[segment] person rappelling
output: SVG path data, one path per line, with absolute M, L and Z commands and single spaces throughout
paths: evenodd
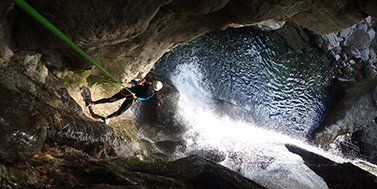
M 145 79 L 141 79 L 137 81 L 133 80 L 131 84 L 133 86 L 130 88 L 125 88 L 111 97 L 109 98 L 104 98 L 99 100 L 93 101 L 90 100 L 86 105 L 91 107 L 94 105 L 104 103 L 110 103 L 121 99 L 126 98 L 118 110 L 104 118 L 102 118 L 105 123 L 108 124 L 111 118 L 118 116 L 119 116 L 127 110 L 135 101 L 136 100 L 147 100 L 151 98 L 154 94 L 155 92 L 160 90 L 163 86 L 162 82 L 157 80 L 155 80 L 152 82 L 148 82 L 147 83 Z

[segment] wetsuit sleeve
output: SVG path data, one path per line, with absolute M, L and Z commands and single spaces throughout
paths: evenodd
M 135 79 L 131 80 L 131 83 L 135 84 L 136 85 L 137 85 L 137 81 L 138 80 Z
M 148 84 L 144 86 L 143 85 L 143 89 L 144 91 L 140 93 L 136 93 L 137 98 L 138 96 L 137 100 L 147 100 L 154 96 L 154 92 L 150 91 L 148 91 L 149 86 Z
M 134 79 L 130 81 L 135 84 L 136 86 L 138 81 L 139 80 Z M 148 81 L 142 83 L 145 84 L 147 84 L 145 83 L 151 84 L 151 82 L 146 82 Z
M 154 94 L 150 95 L 146 97 L 139 97 L 135 100 L 147 100 L 154 96 Z

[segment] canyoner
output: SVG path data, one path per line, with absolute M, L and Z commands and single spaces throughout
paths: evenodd
M 106 124 L 108 124 L 111 118 L 118 116 L 119 116 L 127 110 L 135 101 L 136 100 L 147 100 L 154 96 L 154 92 L 160 90 L 163 86 L 162 82 L 155 80 L 152 82 L 148 82 L 147 83 L 145 79 L 141 79 L 137 81 L 133 79 L 133 85 L 129 90 L 127 87 L 127 90 L 124 89 L 109 98 L 104 98 L 99 100 L 93 101 L 92 100 L 86 101 L 86 104 L 90 109 L 93 105 L 105 103 L 109 103 L 125 98 L 125 99 L 122 104 L 118 110 L 109 115 L 105 118 L 100 118 L 105 121 Z M 132 95 L 129 91 L 133 91 Z

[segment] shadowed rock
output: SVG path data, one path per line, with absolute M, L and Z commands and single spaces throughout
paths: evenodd
M 346 163 L 340 164 L 321 156 L 297 147 L 292 145 L 286 145 L 288 150 L 301 156 L 305 164 L 317 174 L 323 178 L 330 189 L 333 188 L 376 188 L 377 186 L 376 177 L 370 173 L 350 163 Z

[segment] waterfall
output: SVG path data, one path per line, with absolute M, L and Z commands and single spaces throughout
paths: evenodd
M 252 123 L 247 123 L 240 121 L 235 121 L 227 117 L 220 117 L 216 115 L 215 110 L 216 107 L 211 103 L 212 97 L 209 91 L 199 85 L 205 86 L 205 78 L 201 77 L 200 69 L 193 63 L 180 66 L 172 76 L 174 83 L 180 91 L 181 96 L 179 100 L 180 116 L 186 121 L 186 125 L 189 129 L 184 136 L 186 143 L 186 148 L 184 152 L 178 152 L 178 157 L 183 157 L 192 152 L 199 151 L 212 151 L 215 149 L 216 153 L 225 154 L 225 158 L 221 164 L 238 172 L 245 176 L 262 184 L 269 188 L 327 188 L 326 184 L 321 177 L 318 176 L 303 164 L 301 157 L 290 152 L 285 148 L 284 144 L 292 144 L 303 147 L 307 149 L 312 147 L 305 145 L 302 141 L 296 140 L 288 136 L 261 128 Z
M 182 157 L 198 152 L 206 152 L 219 157 L 221 164 L 269 188 L 328 188 L 323 179 L 317 175 L 304 164 L 301 157 L 288 151 L 284 145 L 291 144 L 319 153 L 325 153 L 303 142 L 305 137 L 320 124 L 326 110 L 326 104 L 329 100 L 325 91 L 330 84 L 327 77 L 322 74 L 326 66 L 326 57 L 314 51 L 303 56 L 302 52 L 290 50 L 284 52 L 268 44 L 271 39 L 267 36 L 260 35 L 249 37 L 239 38 L 240 33 L 221 33 L 207 34 L 192 42 L 182 45 L 168 53 L 161 62 L 156 65 L 156 72 L 171 80 L 180 92 L 178 116 L 182 119 L 187 130 L 183 137 L 186 143 L 184 150 L 177 150 L 176 155 Z M 247 121 L 224 115 L 218 113 L 220 106 L 216 103 L 218 99 L 231 103 L 249 112 L 254 118 Z M 308 68 L 305 61 L 311 61 Z

